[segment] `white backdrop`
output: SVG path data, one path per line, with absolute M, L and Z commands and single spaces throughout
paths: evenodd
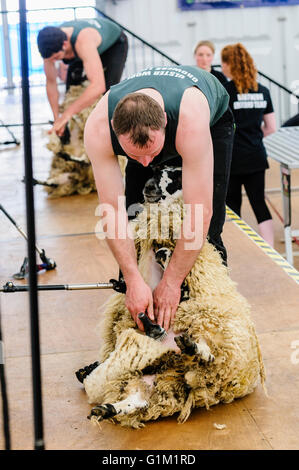
M 216 47 L 215 63 L 220 63 L 219 53 L 222 47 L 229 43 L 242 42 L 252 55 L 259 70 L 288 87 L 299 90 L 299 6 L 228 9 L 187 12 L 181 11 L 177 6 L 177 0 L 99 0 L 98 4 L 105 8 L 106 13 L 181 63 L 192 64 L 193 60 L 192 49 L 199 40 L 206 39 L 212 40 Z

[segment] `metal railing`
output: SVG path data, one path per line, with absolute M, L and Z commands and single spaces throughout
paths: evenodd
M 105 17 L 120 26 L 126 33 L 128 38 L 129 48 L 127 60 L 122 79 L 125 78 L 145 68 L 153 66 L 164 65 L 179 65 L 179 63 L 157 48 L 142 38 L 95 7 L 73 7 L 49 9 L 38 9 L 27 11 L 29 39 L 31 45 L 29 57 L 29 66 L 30 86 L 44 85 L 45 81 L 42 62 L 38 54 L 36 43 L 36 37 L 40 29 L 48 24 L 55 25 L 61 24 L 61 9 L 64 13 L 64 21 L 73 19 L 94 18 L 98 16 Z M 259 81 L 269 88 L 277 118 L 277 124 L 280 125 L 290 117 L 298 112 L 299 95 L 298 95 L 262 72 L 259 71 Z M 15 54 L 13 58 L 13 73 L 15 84 L 19 86 L 19 81 L 18 74 L 20 69 L 19 52 L 18 48 L 19 38 L 19 24 L 9 24 L 9 35 L 13 50 L 18 50 L 18 54 Z M 18 14 L 18 11 L 1 11 L 1 13 L 9 15 Z M 43 12 L 45 15 L 45 20 L 41 22 L 41 16 Z M 2 89 L 9 89 L 10 87 L 2 85 Z
M 270 91 L 271 96 L 277 120 L 277 126 L 281 126 L 284 122 L 292 116 L 299 112 L 299 96 L 291 90 L 259 71 L 258 72 L 259 80 L 261 84 L 267 86 Z
M 119 23 L 109 16 L 95 8 L 96 12 L 113 22 L 122 28 L 126 33 L 128 37 L 128 45 L 129 43 L 128 56 L 124 72 L 124 78 L 133 74 L 147 67 L 156 66 L 179 65 L 179 63 L 151 44 L 128 29 L 123 25 Z

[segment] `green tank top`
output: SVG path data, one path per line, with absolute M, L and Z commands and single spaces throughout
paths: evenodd
M 70 41 L 76 57 L 77 55 L 75 45 L 78 35 L 82 29 L 87 28 L 93 28 L 97 30 L 100 34 L 102 38 L 102 41 L 98 48 L 98 52 L 100 56 L 104 52 L 116 42 L 120 36 L 122 32 L 121 28 L 117 25 L 109 20 L 105 18 L 98 18 L 96 19 L 80 20 L 76 20 L 65 22 L 59 26 L 62 27 L 73 27 L 73 32 Z
M 111 139 L 114 152 L 117 155 L 124 155 L 128 157 L 120 145 L 112 128 L 111 121 L 115 107 L 121 98 L 128 94 L 144 88 L 152 88 L 158 91 L 162 96 L 167 116 L 167 122 L 164 147 L 160 154 L 155 157 L 151 165 L 156 166 L 179 155 L 175 147 L 176 134 L 179 116 L 180 105 L 183 94 L 186 89 L 194 86 L 201 90 L 206 97 L 210 108 L 210 126 L 213 126 L 220 118 L 228 108 L 229 96 L 225 89 L 218 80 L 212 74 L 194 66 L 163 66 L 161 67 L 155 67 L 144 70 L 111 87 L 108 99 L 108 110 Z

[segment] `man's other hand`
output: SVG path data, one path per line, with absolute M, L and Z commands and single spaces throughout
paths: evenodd
M 127 290 L 126 291 L 126 305 L 139 329 L 142 331 L 145 331 L 143 325 L 140 319 L 138 319 L 138 314 L 142 312 L 148 315 L 148 317 L 154 322 L 153 303 L 153 299 L 152 292 L 150 288 L 144 281 L 141 277 L 132 281 L 126 281 Z
M 51 130 L 50 129 L 49 134 L 53 133 L 54 132 L 60 137 L 62 137 L 64 133 L 66 125 L 70 119 L 72 117 L 63 113 L 61 116 L 56 119 Z
M 180 302 L 181 293 L 181 289 L 179 285 L 163 278 L 162 279 L 156 288 L 153 293 L 154 308 L 155 318 L 157 323 L 167 331 L 175 317 L 178 306 Z

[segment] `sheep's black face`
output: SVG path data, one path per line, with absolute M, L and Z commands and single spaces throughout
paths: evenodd
M 145 185 L 143 192 L 145 202 L 154 203 L 167 198 L 174 196 L 181 191 L 182 187 L 182 171 L 181 167 L 172 167 L 166 166 L 162 168 L 155 168 L 153 177 L 148 180 Z

